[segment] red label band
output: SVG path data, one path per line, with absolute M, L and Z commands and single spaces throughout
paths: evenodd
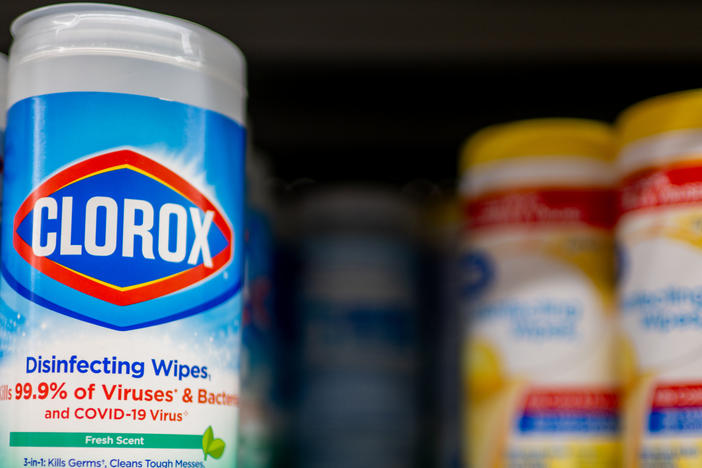
M 531 412 L 588 411 L 609 412 L 617 410 L 619 402 L 619 397 L 616 391 L 609 389 L 532 389 L 527 396 L 524 407 L 524 412 Z
M 702 202 L 702 166 L 700 162 L 675 165 L 671 167 L 648 169 L 639 172 L 623 180 L 619 195 L 618 208 L 621 215 L 634 211 L 667 206 L 679 206 L 698 203 Z
M 654 392 L 652 404 L 652 409 L 693 408 L 702 408 L 702 383 L 679 383 L 681 384 L 663 385 L 657 386 Z
M 516 225 L 573 225 L 584 224 L 592 227 L 612 229 L 616 218 L 616 195 L 614 190 L 599 188 L 583 188 L 581 189 L 553 189 L 509 191 L 490 194 L 471 200 L 466 204 L 465 211 L 468 221 L 467 225 L 468 229 Z

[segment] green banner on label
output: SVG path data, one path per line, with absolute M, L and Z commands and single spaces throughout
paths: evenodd
M 10 447 L 43 447 L 120 448 L 172 449 L 197 449 L 202 450 L 202 443 L 203 437 L 199 435 L 163 434 L 117 433 L 36 432 L 10 432 Z

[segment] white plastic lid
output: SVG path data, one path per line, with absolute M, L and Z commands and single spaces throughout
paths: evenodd
M 10 28 L 15 41 L 10 52 L 13 66 L 49 58 L 75 56 L 108 55 L 156 61 L 178 66 L 204 73 L 236 89 L 238 94 L 245 94 L 245 60 L 240 50 L 226 38 L 202 26 L 182 19 L 123 6 L 89 3 L 69 3 L 40 8 L 29 12 L 16 19 Z
M 8 59 L 6 55 L 0 53 L 0 130 L 4 129 L 6 125 L 6 112 L 5 112 L 7 100 L 8 80 Z M 2 152 L 0 149 L 0 155 Z

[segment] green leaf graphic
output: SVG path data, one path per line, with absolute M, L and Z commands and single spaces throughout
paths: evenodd
M 203 436 L 202 445 L 205 458 L 206 461 L 207 459 L 208 453 L 208 449 L 214 437 L 213 434 L 213 430 L 211 426 L 209 426 L 206 430 Z
M 225 442 L 221 439 L 214 439 L 210 445 L 208 451 L 209 455 L 216 459 L 221 458 L 225 449 Z
M 209 455 L 213 458 L 218 459 L 223 455 L 226 445 L 224 441 L 218 438 L 215 440 L 212 427 L 208 427 L 203 435 L 202 444 L 204 455 L 205 461 Z

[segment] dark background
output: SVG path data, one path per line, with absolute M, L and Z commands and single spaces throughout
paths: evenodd
M 551 116 L 587 117 L 611 120 L 626 106 L 649 95 L 702 86 L 702 2 L 604 1 L 576 2 L 541 0 L 456 1 L 444 0 L 121 0 L 123 4 L 183 17 L 207 26 L 227 36 L 242 48 L 249 62 L 249 106 L 255 143 L 271 156 L 275 175 L 289 182 L 302 178 L 330 181 L 353 179 L 378 180 L 400 185 L 419 178 L 450 186 L 456 175 L 456 155 L 462 139 L 483 126 L 511 119 Z M 0 50 L 7 51 L 10 43 L 9 26 L 12 19 L 28 9 L 56 2 L 36 0 L 0 0 Z

